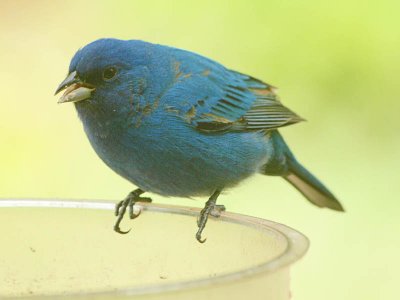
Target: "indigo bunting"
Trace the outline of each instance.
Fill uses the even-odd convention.
[[[68,77],[58,86],[56,93],[65,90],[58,103],[73,102],[91,145],[102,160],[117,173],[139,187],[116,205],[117,220],[113,229],[120,233],[128,233],[120,229],[120,223],[128,207],[130,219],[141,214],[133,212],[135,203],[140,201],[151,202],[150,198],[140,196],[145,192],[151,192],[166,196],[186,197],[201,196],[210,196],[199,216],[196,237],[198,241],[204,242],[201,236],[209,215],[218,214],[224,207],[215,203],[221,191],[233,187],[243,180],[256,173],[282,177],[302,193],[306,199],[317,206],[343,211],[341,204],[329,190],[296,160],[277,129],[281,127],[297,123],[304,120],[282,104],[275,93],[274,87],[253,77],[231,70],[212,60],[188,51],[136,40],[99,39],[77,51],[70,64]]]

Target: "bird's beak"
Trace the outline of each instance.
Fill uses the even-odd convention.
[[[84,100],[89,98],[94,90],[95,90],[94,86],[88,84],[83,82],[79,77],[76,71],[72,71],[67,77],[58,87],[55,93],[56,95],[63,90],[65,90],[63,96],[59,99],[58,103],[71,102],[76,102]]]

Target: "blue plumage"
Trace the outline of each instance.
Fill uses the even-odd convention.
[[[58,91],[67,89],[59,102],[74,102],[86,133],[95,151],[110,168],[139,187],[139,194],[125,203],[124,207],[140,200],[140,194],[145,191],[154,192],[162,195],[186,197],[217,194],[211,198],[202,213],[204,224],[211,209],[216,207],[215,200],[221,190],[231,187],[248,177],[258,172],[265,174],[282,176],[295,186],[314,204],[342,210],[341,206],[332,194],[307,171],[298,164],[276,129],[303,120],[278,100],[273,87],[252,77],[230,70],[209,59],[184,50],[132,40],[100,39],[79,50],[71,61],[68,78],[60,85]]]

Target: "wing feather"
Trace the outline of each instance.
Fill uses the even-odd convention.
[[[193,120],[197,129],[208,132],[213,131],[229,130],[238,131],[265,130],[269,130],[293,124],[304,120],[282,104],[275,93],[275,88],[252,77],[235,72],[229,71],[235,76],[235,80],[222,86],[223,94],[221,98],[216,100],[210,111],[199,116]],[[223,121],[219,120],[222,116]]]

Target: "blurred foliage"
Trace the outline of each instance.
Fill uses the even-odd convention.
[[[345,215],[312,207],[297,192],[281,179],[256,176],[220,198],[229,210],[279,221],[301,230],[311,239],[312,245],[307,257],[295,267],[293,278],[294,299],[372,299],[394,299],[396,292],[396,269],[400,267],[398,252],[400,245],[399,157],[400,149],[399,129],[400,19],[400,2],[387,0],[379,1],[261,1],[4,1],[0,2],[0,180],[0,197],[55,197],[60,198],[121,199],[133,186],[114,174],[96,156],[87,141],[72,105],[57,105],[53,92],[60,81],[65,77],[70,59],[78,48],[99,37],[135,38],[191,50],[212,58],[233,69],[250,74],[278,87],[282,102],[310,121],[281,130],[299,159],[334,191],[347,209]],[[154,196],[156,202],[203,206],[203,200],[194,202],[184,199],[170,199]]]

